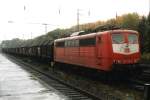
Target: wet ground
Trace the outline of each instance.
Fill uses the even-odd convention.
[[[19,66],[10,61],[4,56],[1,53],[0,55],[0,100],[66,100],[67,98],[60,93],[59,92],[42,81],[38,79],[30,73],[25,70]]]

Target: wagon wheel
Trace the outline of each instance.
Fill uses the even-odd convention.
[[[51,69],[48,69],[51,70],[52,68],[53,73],[54,71],[55,62],[53,60],[52,62],[51,60],[50,65]]]

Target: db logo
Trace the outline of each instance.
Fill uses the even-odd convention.
[[[130,49],[129,48],[125,48],[124,51],[125,53],[129,53],[130,51]]]

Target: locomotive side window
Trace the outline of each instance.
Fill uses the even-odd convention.
[[[75,40],[74,45],[74,46],[78,47],[76,46],[79,46],[79,40]]]
[[[70,47],[71,46],[71,42],[72,41],[68,40],[66,41],[65,42],[65,47]]]
[[[75,47],[79,46],[79,40],[69,40],[65,41],[65,47]]]
[[[93,38],[81,39],[79,41],[79,45],[82,46],[95,45],[96,43],[96,38],[95,37],[91,37]]]
[[[128,34],[128,42],[132,44],[136,44],[138,42],[138,38],[136,34]]]
[[[70,47],[71,45],[70,39],[68,42],[67,40],[67,47]]]
[[[69,42],[65,41],[65,47],[67,47],[68,43]]]
[[[74,47],[74,40],[71,40],[71,45],[69,46]]]
[[[123,34],[117,33],[113,34],[112,35],[112,40],[113,44],[117,44],[125,42],[124,41],[124,39]]]
[[[60,42],[56,42],[56,47],[64,47],[64,41]]]

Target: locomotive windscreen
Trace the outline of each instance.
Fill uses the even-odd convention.
[[[112,40],[113,44],[119,44],[124,42],[124,38],[123,34],[119,33],[114,33],[116,34],[112,34]]]
[[[137,44],[138,42],[138,38],[136,34],[128,34],[128,42],[131,44]]]
[[[139,52],[138,36],[138,35],[132,32],[124,32],[122,33],[112,33],[112,43],[113,51],[114,53],[125,54],[130,54]]]

